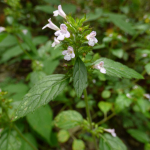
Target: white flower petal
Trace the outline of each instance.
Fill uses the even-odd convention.
[[[100,72],[105,74],[106,73],[106,69],[102,67],[100,68]]]
[[[91,46],[95,46],[93,45],[95,44],[93,40],[89,40],[88,44]]]
[[[88,35],[85,37],[89,40],[90,39],[90,35]]]
[[[94,38],[94,42],[97,43],[98,42],[97,38]]]
[[[71,56],[73,59],[75,56],[74,51]]]
[[[64,55],[68,54],[67,53],[67,50],[65,50],[61,53]]]
[[[6,30],[5,27],[0,27],[0,33]]]
[[[68,61],[71,60],[71,56],[70,55],[66,55],[65,54],[64,59]]]
[[[53,42],[52,45],[52,47],[55,47],[55,42]]]
[[[58,6],[59,15],[66,19],[66,15],[64,11],[62,9],[61,5]]]
[[[48,28],[48,24],[46,25],[42,28],[42,30],[46,28],[47,26]]]
[[[61,33],[61,31],[59,30],[54,33],[56,35],[54,36],[59,36]]]
[[[67,30],[67,33],[65,35],[66,38],[69,38],[70,36],[70,34]]]
[[[73,52],[73,47],[69,46],[68,47],[67,49]]]
[[[54,15],[52,16],[58,16],[59,15],[59,11],[57,10],[53,11]]]
[[[56,38],[61,41],[65,39],[63,38],[65,38],[63,34],[61,34]]]

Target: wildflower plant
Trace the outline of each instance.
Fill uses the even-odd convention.
[[[92,120],[89,107],[87,91],[86,89],[88,86],[88,75],[93,75],[93,71],[98,71],[101,73],[109,76],[123,78],[121,77],[132,79],[130,78],[143,79],[142,75],[118,62],[102,57],[96,60],[86,61],[86,55],[91,52],[93,48],[98,42],[96,35],[96,31],[88,25],[84,25],[84,22],[87,21],[86,14],[82,19],[77,18],[75,19],[70,15],[66,15],[60,4],[57,10],[54,11],[54,17],[59,15],[64,18],[64,23],[60,24],[60,28],[53,23],[51,18],[47,20],[49,23],[45,25],[42,29],[47,30],[51,29],[55,31],[54,34],[54,42],[52,43],[52,47],[56,47],[60,46],[62,49],[62,55],[66,61],[64,67],[67,72],[66,74],[55,74],[46,76],[35,84],[31,89],[24,97],[22,101],[17,109],[15,116],[13,117],[13,121],[25,116],[29,113],[34,111],[43,105],[45,105],[56,98],[64,89],[68,84],[73,84],[77,96],[79,99],[83,93],[86,107],[86,111],[87,117],[83,118],[81,114],[74,110],[70,110],[64,111],[57,115],[54,122],[56,127],[67,130],[75,127],[79,127],[79,129],[83,129],[84,131],[89,132],[95,144],[95,149],[98,149],[98,142],[101,137],[100,145],[105,142],[105,138],[110,138],[110,135],[103,136],[103,133],[106,132],[110,133],[118,140],[117,136],[114,129],[107,129],[101,126],[101,123],[107,120],[107,115],[105,119],[95,124]],[[107,105],[104,109],[105,115],[107,112]],[[113,111],[112,117],[115,113],[115,109],[112,109]],[[114,106],[110,105],[109,110]],[[123,143],[119,142],[123,145]],[[110,147],[110,145],[107,146]]]

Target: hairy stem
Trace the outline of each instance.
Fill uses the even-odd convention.
[[[90,125],[90,129],[93,130],[92,124],[92,120],[89,108],[88,99],[87,95],[87,91],[88,90],[84,89],[84,98],[86,106],[86,112],[88,120]],[[96,141],[96,137],[92,134],[92,135],[94,142],[94,143],[96,150],[98,150],[98,146]]]
[[[30,146],[31,147],[35,150],[37,150],[37,149],[33,144],[28,141],[20,131],[16,125],[13,126],[13,127],[24,141],[28,143]]]

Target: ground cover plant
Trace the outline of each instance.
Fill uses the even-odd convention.
[[[128,1],[124,0],[112,1],[101,1],[97,0],[89,2],[80,0],[69,2],[56,0],[28,1],[11,0],[0,2],[2,10],[0,17],[1,22],[0,33],[0,150],[28,150],[32,149],[37,150],[44,150],[49,149],[58,150],[116,150],[150,150],[150,125],[149,121],[150,117],[150,93],[149,89],[150,59],[150,46],[149,42],[150,30],[150,15],[148,1]]]

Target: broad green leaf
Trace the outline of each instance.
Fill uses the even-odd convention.
[[[39,108],[33,113],[29,113],[27,116],[27,120],[30,126],[39,134],[45,139],[46,139],[47,142],[50,143],[50,136],[52,128],[52,111],[48,105],[44,106],[43,106]]]
[[[48,39],[48,37],[46,36],[38,36],[34,38],[33,41],[34,44],[37,45],[45,43]]]
[[[111,109],[112,105],[112,104],[108,102],[104,102],[102,101],[98,103],[98,106],[103,113],[105,114]]]
[[[68,141],[68,140],[70,136],[68,131],[67,130],[63,130],[63,129],[59,131],[57,135],[58,139],[59,142],[63,143],[67,141]]]
[[[32,112],[36,109],[43,105],[47,104],[50,101],[54,99],[55,99],[56,96],[62,92],[65,87],[68,83],[68,77],[62,74],[57,74],[53,75],[50,75],[45,77],[34,85],[31,89],[24,97],[22,101],[17,110],[16,115],[14,119],[17,119],[26,115],[30,112]]]
[[[66,4],[68,3],[64,4],[63,3],[62,8],[66,14],[70,14],[68,13],[73,14],[76,12],[76,5],[70,4]]]
[[[126,131],[134,138],[138,141],[142,143],[146,143],[150,142],[150,139],[146,133],[137,129],[130,129]]]
[[[99,145],[99,148],[102,150],[127,150],[127,148],[124,144],[118,137],[114,137],[109,134],[104,134],[103,137],[101,137]]]
[[[36,140],[33,136],[33,135],[29,133],[25,133],[27,134],[24,134],[24,137],[29,141],[37,148],[37,144]],[[22,144],[19,150],[35,150],[25,141],[23,140],[25,139],[21,139],[22,143]]]
[[[150,102],[142,98],[138,98],[140,99],[137,99],[137,105],[139,106],[140,110],[142,113],[147,113],[145,112],[149,111],[150,107]]]
[[[0,33],[0,42],[2,42],[7,36],[8,35],[4,33]]]
[[[1,58],[0,62],[5,62],[12,58],[17,56],[23,53],[23,51],[19,45],[15,46],[11,48],[6,50],[2,55],[2,60]],[[25,49],[27,49],[28,48],[26,44],[24,43],[20,45]]]
[[[17,44],[17,40],[16,37],[10,34],[7,36],[7,37],[0,42],[0,47],[9,47],[14,45]]]
[[[72,149],[75,150],[84,150],[85,149],[85,145],[83,141],[78,139],[75,139],[73,142]]]
[[[21,140],[16,131],[11,131],[10,129],[6,129],[5,132],[4,130],[0,138],[0,150],[18,150],[20,148],[21,144]]]
[[[122,30],[125,32],[130,33],[128,34],[132,35],[136,32],[135,31],[132,27],[131,24],[125,21],[126,20],[126,16],[124,15],[117,14],[113,13],[109,13],[107,14],[110,20],[111,21]]]
[[[59,5],[61,3],[60,0],[42,0],[48,3],[53,4]]]
[[[35,9],[35,10],[39,10],[49,14],[53,14],[53,11],[55,11],[55,8],[49,5],[38,5],[40,6],[36,6]]]
[[[145,66],[145,67],[147,74],[149,74],[150,76],[150,63],[147,63]]]
[[[104,63],[104,67],[106,70],[106,74],[110,76],[118,77],[122,78],[121,77],[132,79],[130,78],[143,79],[143,76],[138,73],[132,69],[131,69],[124,65],[118,62],[116,62],[112,60],[105,58],[101,58],[99,59],[93,63],[94,65],[100,63],[102,60]]]
[[[85,89],[87,85],[87,71],[85,66],[81,59],[78,57],[75,62],[74,68],[73,71],[73,85],[75,89],[77,96],[80,97],[83,92],[84,88]]]
[[[80,113],[76,112],[78,111],[70,110],[66,110],[68,111],[64,111],[57,115],[55,119],[55,123],[56,127],[64,129],[69,129],[77,126],[81,124],[83,120],[83,118]]]
[[[23,97],[28,91],[29,89],[27,85],[21,82],[20,83],[14,84],[9,84],[5,87],[3,88],[5,92],[6,90],[10,96],[11,94],[11,98],[14,100],[12,101],[21,101]]]

